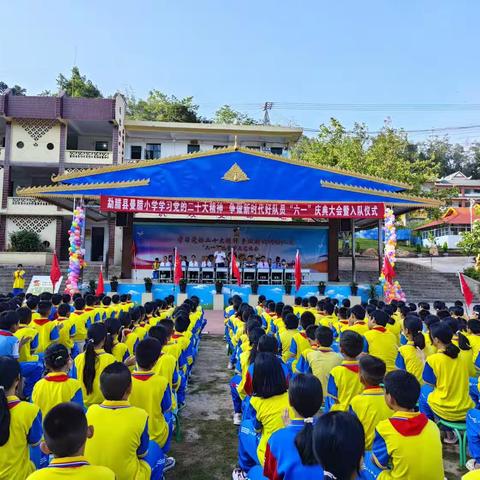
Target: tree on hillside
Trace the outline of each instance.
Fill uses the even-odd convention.
[[[202,118],[199,116],[198,111],[199,106],[193,103],[193,97],[178,98],[173,95],[169,96],[153,88],[146,99],[136,99],[134,95],[126,94],[127,102],[127,113],[133,119],[155,121],[184,122],[192,122],[197,123],[202,122]]]
[[[2,94],[9,88],[11,88],[13,95],[25,96],[26,94],[26,89],[18,85],[13,85],[15,86],[9,87],[5,82],[1,81],[0,82],[0,94]]]
[[[63,74],[59,74],[56,81],[60,91],[65,91],[67,95],[74,97],[101,98],[102,94],[96,85],[84,75],[82,76],[78,67],[72,67],[70,78],[65,77]]]
[[[248,125],[255,125],[260,123],[246,114],[240,112],[233,109],[228,105],[224,105],[215,112],[215,116],[212,123],[221,124],[225,124]]]
[[[348,132],[337,119],[332,119],[328,125],[321,125],[319,134],[313,138],[304,138],[293,148],[292,156],[303,161],[342,168],[383,178],[407,183],[412,186],[412,193],[420,193],[424,184],[438,178],[439,168],[432,158],[421,153],[416,145],[410,143],[405,133],[387,126],[378,134],[374,136],[369,135],[364,124],[355,124],[352,131]],[[430,195],[437,195],[435,191]]]

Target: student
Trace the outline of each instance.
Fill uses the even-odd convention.
[[[59,329],[57,326],[57,322],[49,320],[49,317],[51,309],[51,303],[46,301],[40,301],[38,304],[37,311],[39,316],[32,321],[32,327],[36,329],[38,334],[38,346],[36,350],[37,353],[43,353],[50,344],[58,342],[59,338]]]
[[[365,321],[366,312],[364,308],[360,305],[354,305],[350,311],[350,317],[348,321],[348,325],[344,327],[343,331],[351,330],[363,335],[369,330],[368,324]]]
[[[469,395],[469,372],[460,356],[460,349],[452,343],[453,334],[449,326],[443,322],[432,325],[430,333],[433,345],[437,348],[438,352],[428,357],[426,361],[423,373],[423,379],[426,383],[421,390],[419,405],[420,411],[432,420],[436,417],[452,422],[464,422],[468,411],[475,406]],[[455,443],[457,439],[453,431],[446,431],[444,442],[449,443]]]
[[[272,434],[267,444],[263,471],[263,475],[270,480],[286,480],[290,479],[301,480],[309,480],[313,478],[323,478],[323,470],[318,464],[313,451],[313,427],[315,416],[320,409],[323,401],[323,396],[321,383],[315,376],[299,374],[291,382],[289,386],[288,395],[293,418],[285,427]],[[249,478],[254,479],[255,470],[251,469],[249,473]]]
[[[75,349],[73,353],[74,357],[83,351],[87,335],[87,331],[90,325],[94,323],[95,315],[95,311],[93,310],[86,311],[86,300],[78,297],[74,302],[74,311],[71,313],[70,318],[75,327],[75,333],[73,339],[75,345]],[[94,299],[93,295],[90,301],[93,305]]]
[[[359,376],[359,368],[358,357],[362,352],[364,341],[362,336],[356,332],[348,331],[342,334],[340,338],[340,351],[344,358],[340,365],[333,368],[330,373],[327,384],[327,395],[325,399],[325,411],[336,410],[343,411],[347,411],[352,398],[356,395],[361,393],[363,389]]]
[[[422,376],[426,358],[425,351],[425,338],[422,331],[422,322],[418,317],[412,316],[407,316],[404,320],[403,334],[407,340],[406,344],[399,347],[395,364],[398,369],[405,370],[414,375],[420,383],[423,383]]]
[[[115,474],[105,466],[94,466],[90,464],[84,455],[86,440],[94,435],[93,428],[88,426],[86,417],[82,407],[72,403],[62,403],[53,408],[45,418],[44,423],[44,440],[41,445],[42,451],[47,455],[53,455],[53,459],[47,467],[31,474],[27,480],[60,480],[66,478],[74,480],[90,479],[101,480],[115,480]]]
[[[161,344],[156,338],[147,338],[138,344],[136,352],[136,358],[137,366],[132,375],[132,379],[131,392],[129,397],[129,401],[131,405],[145,410],[148,415],[148,428],[150,436],[150,440],[154,441],[164,453],[168,452],[169,446],[170,434],[169,423],[172,400],[170,388],[166,379],[153,371],[154,366],[158,360],[161,352]],[[175,461],[171,456],[165,461],[164,471],[173,468]]]
[[[30,457],[29,448],[38,446],[42,437],[41,413],[38,406],[20,400],[16,395],[18,385],[21,379],[20,374],[20,367],[16,359],[8,356],[0,356],[0,478],[7,480],[22,480],[35,470],[35,466]]]
[[[153,279],[157,279],[159,278],[159,274],[160,262],[158,257],[155,257],[152,267],[152,277]]]
[[[74,346],[74,336],[76,332],[76,328],[74,323],[70,316],[71,313],[69,305],[63,303],[58,306],[57,311],[57,317],[56,321],[59,328],[59,338],[58,343],[64,346],[71,352]]]
[[[38,331],[31,326],[32,311],[27,307],[21,307],[14,311],[19,320],[18,328],[13,335],[19,339],[19,362],[38,362],[38,357],[35,353],[38,343]]]
[[[480,320],[476,319],[472,319],[467,322],[467,333],[466,335],[468,339],[472,349],[472,357],[475,362],[480,351]]]
[[[130,357],[127,345],[118,341],[121,337],[122,325],[118,318],[110,318],[105,321],[104,324],[107,331],[107,337],[105,341],[104,347],[104,351],[114,356],[116,361],[124,362]]]
[[[341,364],[342,358],[338,353],[334,352],[331,347],[333,343],[333,331],[329,328],[324,326],[320,326],[315,329],[315,338],[316,342],[311,348],[304,351],[297,364],[296,369],[296,373],[311,373],[320,380],[324,392],[327,392],[328,378],[333,368]]]
[[[145,410],[130,405],[128,400],[132,387],[132,381],[130,372],[127,366],[120,362],[116,362],[105,367],[100,377],[100,384],[102,395],[105,399],[100,405],[91,405],[87,412],[87,421],[94,429],[94,436],[86,440],[85,457],[94,465],[102,465],[111,469],[116,474],[116,480],[159,480],[163,477],[164,456],[159,446],[154,442],[149,440],[148,415]]]
[[[365,470],[363,474],[365,479],[374,479],[379,478],[437,480],[444,478],[444,474],[440,433],[438,427],[422,413],[416,412],[416,406],[420,393],[420,384],[412,374],[402,370],[397,370],[386,375],[384,380],[385,392],[385,398],[388,406],[395,412],[391,418],[382,421],[377,425],[372,450],[365,458]]]
[[[304,350],[310,348],[310,344],[307,339],[305,331],[311,325],[315,325],[315,317],[313,313],[309,311],[302,312],[300,319],[300,323],[303,331],[298,331],[292,339],[290,347],[289,356],[290,356],[289,360],[292,364],[292,370],[294,370],[297,361]]]
[[[78,355],[75,359],[75,367],[72,377],[80,379],[84,401],[86,406],[94,404],[100,404],[104,399],[100,386],[100,375],[107,366],[115,362],[115,357],[105,352],[104,346],[107,336],[107,331],[105,325],[101,323],[97,323],[90,327],[87,334],[87,340],[84,352]]]
[[[323,479],[346,480],[352,480],[356,479],[360,471],[364,454],[364,449],[365,441],[363,428],[359,420],[353,415],[343,412],[331,412],[320,416],[314,426],[313,433],[313,448],[315,457],[324,471]]]
[[[159,357],[153,368],[155,373],[162,376],[167,379],[168,382],[172,391],[172,395],[178,389],[179,383],[179,378],[177,366],[177,359],[171,354],[166,352],[166,346],[169,342],[170,336],[168,329],[162,324],[150,328],[148,337],[154,338],[160,342],[161,348]]]
[[[13,274],[13,286],[12,291],[13,295],[17,295],[22,293],[24,292],[25,284],[25,273],[26,273],[23,268],[22,264],[18,264],[16,269]]]
[[[72,361],[69,353],[66,347],[60,344],[54,344],[47,348],[45,355],[45,364],[48,371],[44,378],[36,383],[32,395],[32,402],[40,407],[43,418],[54,407],[59,404],[65,402],[73,402],[79,404],[83,409],[83,398],[81,385],[79,381],[68,376],[68,373],[72,365]]]
[[[281,328],[277,334],[277,338],[281,347],[282,358],[285,363],[290,357],[290,348],[293,339],[298,332],[299,320],[297,316],[293,313],[288,313],[284,319],[284,328]]]
[[[471,471],[475,471],[475,474],[472,474],[471,477],[467,475],[465,478],[471,479],[476,479],[480,478],[480,410],[477,408],[473,408],[467,412],[466,423],[466,431],[468,443],[468,449],[472,458],[466,462],[466,468]]]
[[[370,329],[364,333],[365,343],[365,352],[382,359],[385,363],[387,368],[387,372],[391,371],[395,369],[395,362],[398,350],[397,339],[395,335],[387,330],[386,327],[389,317],[383,310],[376,310],[369,314],[368,328]]]
[[[379,422],[392,416],[393,412],[388,406],[385,401],[384,391],[381,385],[383,382],[386,371],[385,363],[379,358],[368,355],[361,355],[359,361],[360,372],[359,370],[360,381],[364,387],[363,392],[355,396],[350,403],[349,411],[358,417],[363,426],[365,434],[365,449],[370,451],[374,438],[375,428]]]

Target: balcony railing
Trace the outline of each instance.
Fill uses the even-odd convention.
[[[93,164],[113,164],[113,151],[101,151],[79,150],[66,150],[65,162],[68,163]]]
[[[1,147],[0,148],[0,161],[4,161],[5,159],[5,148]]]

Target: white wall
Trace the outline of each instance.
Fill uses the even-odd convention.
[[[442,236],[435,237],[435,242],[439,249],[443,248],[444,243],[447,243],[449,249],[457,248],[458,244],[462,238],[460,235],[446,235]],[[423,239],[422,242],[423,246],[430,249],[431,242],[427,239]]]
[[[7,216],[6,229],[6,245],[9,246],[9,238],[11,233],[21,230],[31,230],[36,232],[39,234],[42,241],[48,241],[52,250],[55,248],[56,232],[56,217],[36,217],[22,216],[22,223],[18,226],[18,216]]]

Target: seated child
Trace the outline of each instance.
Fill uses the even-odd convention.
[[[305,350],[302,354],[296,367],[296,373],[311,373],[317,377],[321,382],[323,391],[327,391],[328,378],[332,369],[342,363],[342,357],[331,348],[333,341],[333,333],[331,329],[325,326],[318,326],[315,331],[315,342],[310,349]]]
[[[375,428],[379,422],[392,416],[393,412],[385,402],[384,389],[380,386],[383,382],[386,371],[385,363],[379,358],[368,355],[361,355],[359,361],[360,370],[359,373],[361,382],[364,387],[364,391],[353,398],[350,403],[349,411],[357,416],[363,426],[365,434],[365,449],[370,451],[374,438]]]
[[[399,347],[396,362],[396,367],[399,369],[405,370],[414,375],[421,384],[422,382],[422,375],[426,358],[425,351],[426,344],[422,329],[423,326],[421,320],[415,316],[409,316],[407,315],[404,320],[403,335],[407,339],[407,343]]]
[[[338,337],[344,329],[348,327],[349,325],[349,319],[351,315],[349,309],[345,307],[340,307],[337,313],[338,319],[339,320],[333,323],[333,327],[335,330],[335,336]]]
[[[364,335],[369,329],[367,322],[365,322],[366,310],[360,305],[354,305],[350,311],[350,317],[348,322],[348,326],[346,326],[342,331],[350,330],[354,331],[362,335]]]
[[[118,318],[109,318],[104,323],[107,330],[107,337],[104,346],[106,352],[113,355],[117,361],[121,362],[125,362],[129,357],[129,353],[128,348],[125,343],[120,342],[120,338],[122,325]]]
[[[294,370],[295,365],[303,351],[310,348],[310,344],[307,338],[306,333],[306,329],[311,325],[315,325],[315,317],[313,313],[309,311],[305,311],[300,318],[300,323],[302,330],[296,333],[293,337],[290,345],[289,356],[289,362],[292,362],[292,370]]]
[[[31,326],[31,319],[32,315],[31,310],[27,307],[20,307],[15,312],[19,320],[19,325],[17,331],[13,334],[19,339],[19,362],[38,362],[38,357],[35,353],[36,349],[38,346],[38,334],[36,329]],[[26,340],[22,339],[26,338]]]
[[[116,474],[116,480],[159,480],[163,477],[164,455],[159,446],[154,442],[149,440],[148,415],[145,410],[130,405],[128,398],[131,392],[132,386],[131,374],[127,366],[119,362],[115,362],[104,369],[100,377],[101,392],[105,399],[101,405],[91,405],[87,412],[87,421],[94,429],[93,437],[87,439],[85,454],[88,461],[94,465],[101,465],[109,468]]]
[[[40,380],[35,384],[32,395],[32,402],[39,406],[41,410],[43,418],[55,406],[64,402],[74,402],[78,404],[83,408],[83,398],[81,385],[79,381],[68,376],[68,373],[72,366],[72,360],[66,346],[59,344],[54,344],[47,348],[45,355],[45,365],[48,372],[43,379]],[[63,303],[59,308],[64,305]]]
[[[7,480],[23,480],[36,468],[30,457],[29,447],[38,446],[42,437],[42,423],[40,410],[38,406],[21,400],[16,396],[17,388],[21,379],[20,372],[20,366],[16,359],[10,356],[0,356],[0,478]]]
[[[48,467],[32,473],[27,480],[60,480],[65,478],[76,479],[115,480],[115,473],[105,466],[95,466],[90,464],[84,455],[86,440],[94,435],[93,428],[88,426],[86,417],[82,407],[73,403],[62,403],[52,408],[44,420],[44,440],[41,445],[42,450],[45,454],[54,456]]]
[[[324,471],[323,477],[317,477],[315,478],[351,480],[356,479],[361,469],[365,443],[364,432],[361,423],[355,416],[348,413],[338,411],[327,413],[320,416],[314,425],[313,436],[313,452],[316,459]]]
[[[362,351],[364,343],[364,339],[360,334],[351,331],[343,332],[340,338],[340,350],[344,358],[340,365],[333,368],[330,373],[327,384],[327,396],[325,399],[325,411],[336,410],[347,411],[351,401],[354,396],[361,393],[363,389],[359,376],[359,368],[358,357]]]
[[[57,342],[59,338],[59,331],[56,321],[49,320],[49,317],[51,309],[51,303],[46,301],[39,301],[37,310],[39,316],[32,321],[32,327],[36,329],[38,334],[38,346],[36,350],[37,353],[43,353],[47,348],[50,345]]]
[[[384,382],[387,405],[395,412],[391,418],[382,421],[377,425],[372,450],[365,458],[365,470],[362,474],[362,479],[409,479],[438,480],[444,478],[444,474],[442,454],[442,446],[438,427],[422,413],[416,412],[416,406],[420,393],[420,384],[412,374],[402,370],[398,370],[386,374]]]
[[[296,334],[298,334],[299,318],[293,313],[288,313],[284,319],[284,328],[281,328],[277,334],[277,338],[281,347],[281,352],[283,361],[286,362],[290,357],[290,348],[293,339]]]
[[[387,314],[381,310],[376,310],[370,313],[368,324],[369,330],[364,333],[365,341],[365,352],[382,359],[385,363],[387,368],[387,372],[391,371],[395,369],[395,362],[398,351],[397,339],[395,335],[386,329],[389,318]]]
[[[56,320],[59,330],[59,336],[58,343],[64,346],[71,352],[74,346],[74,337],[76,333],[76,328],[73,319],[70,318],[71,311],[69,305],[62,303],[57,308],[56,316]]]
[[[83,298],[79,297],[74,300],[74,311],[70,315],[70,319],[75,327],[75,333],[73,337],[74,345],[73,355],[74,357],[83,351],[85,342],[87,337],[87,329],[94,323],[92,320],[93,316],[90,310],[88,313],[86,310],[86,302]],[[89,298],[89,295],[85,296]]]

